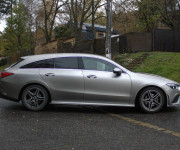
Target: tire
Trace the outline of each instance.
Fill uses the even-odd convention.
[[[146,88],[142,91],[141,92],[138,98],[138,105],[140,109],[144,112],[149,113],[155,113],[161,111],[165,104],[165,97],[163,93],[159,88],[153,87],[150,87]]]
[[[31,111],[39,111],[43,109],[48,104],[49,98],[47,90],[43,87],[38,85],[32,85],[27,87],[26,87],[23,92],[22,95],[22,103],[26,109],[30,110]]]

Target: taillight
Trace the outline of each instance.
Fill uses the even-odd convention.
[[[7,72],[2,72],[1,74],[1,78],[2,78],[13,75],[13,73]]]

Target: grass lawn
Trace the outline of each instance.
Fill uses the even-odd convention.
[[[0,66],[0,71],[2,71],[10,65],[3,65],[5,66]]]
[[[140,64],[134,67],[135,68],[131,71],[137,72],[141,72],[154,74],[158,75],[171,79],[180,83],[180,53],[161,52],[150,52],[148,57]],[[128,63],[128,59],[129,60],[140,57],[140,56],[145,53],[134,53],[130,54],[124,54],[120,57],[124,57],[124,60],[127,62],[120,63],[121,65],[126,67]],[[120,59],[119,61],[116,62],[120,62]],[[125,55],[127,56],[124,56]]]

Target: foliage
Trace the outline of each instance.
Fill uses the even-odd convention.
[[[180,31],[180,1],[178,0],[161,0],[159,3],[160,8],[160,12],[161,16],[160,18],[162,22],[163,23],[173,30],[177,30]]]
[[[1,0],[0,3],[0,16],[1,16],[9,14],[12,9],[12,4],[15,4],[15,0]]]
[[[70,29],[66,26],[57,26],[57,28],[56,26],[54,30],[55,36],[56,40],[57,39],[61,38],[59,39],[66,38],[64,39],[69,38],[71,37],[71,33]]]
[[[137,31],[136,24],[137,26],[138,21],[137,6],[135,4],[135,0],[114,0],[114,9],[112,15],[112,20],[113,28],[117,30],[122,34],[124,33],[133,32]]]
[[[139,8],[138,12],[139,20],[138,28],[141,30],[146,31],[150,31],[155,27],[157,27],[158,22],[164,23],[167,26],[173,30],[179,30],[180,32],[180,4],[179,0],[136,0],[137,2],[137,7]]]
[[[4,54],[7,55],[16,56],[23,52],[23,51],[28,50],[29,50],[30,46],[30,43],[26,26],[27,21],[27,17],[26,13],[23,8],[23,5],[19,4],[18,6],[16,5],[13,10],[14,16],[13,14],[13,18],[9,17],[8,19],[7,17],[7,26],[3,35],[4,43]]]
[[[158,19],[159,21],[160,15],[160,11],[158,3],[160,3],[156,0],[140,0],[142,1],[137,1],[137,4],[139,9],[138,13],[139,19],[139,24],[137,24],[137,27],[142,31],[150,31],[156,26]]]
[[[0,37],[0,56],[2,56],[4,52],[4,43],[2,35]]]

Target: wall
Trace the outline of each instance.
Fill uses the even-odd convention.
[[[126,50],[132,52],[147,51],[152,51],[152,33],[143,32],[141,33],[130,33],[126,34],[127,42],[127,46]]]
[[[36,46],[35,49],[35,54],[42,54],[53,53],[57,53],[57,41],[53,41],[47,44],[44,44]]]

